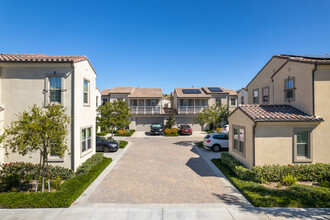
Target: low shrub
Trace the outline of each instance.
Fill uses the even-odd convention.
[[[123,134],[127,134],[127,131],[123,129],[120,130],[119,129],[117,133],[121,135]]]
[[[178,133],[174,133],[176,134],[164,134],[164,136],[170,137],[173,136],[171,137],[175,137],[179,136]]]
[[[330,188],[330,182],[326,180],[322,180],[320,183],[320,186],[323,187]]]
[[[103,154],[101,153],[96,153],[91,157],[89,158],[83,163],[78,167],[75,173],[75,175],[78,175],[85,174],[90,170],[96,165],[101,162],[103,158]]]
[[[290,165],[287,166],[283,165],[272,165],[256,166],[249,169],[245,168],[243,164],[242,164],[229,154],[227,153],[221,153],[222,162],[230,168],[240,179],[245,180],[264,183],[265,182],[274,182],[281,181],[285,176],[289,175],[294,176],[297,180],[302,181],[315,181],[320,182],[324,180],[330,181],[330,164],[324,164],[320,163],[312,164]]]
[[[96,135],[99,136],[104,136],[108,134],[108,133],[104,131],[104,132],[97,133]]]
[[[203,147],[203,142],[201,141],[199,142],[198,143],[197,141],[196,146],[200,148]]]
[[[12,173],[14,174],[9,174],[2,178],[2,183],[4,186],[6,190],[17,189],[20,185],[20,176],[16,173]]]
[[[60,208],[69,207],[99,175],[111,162],[113,160],[110,158],[103,158],[101,162],[94,166],[88,173],[80,175],[74,177],[69,179],[60,185],[59,189],[55,192],[42,192],[34,193],[36,192],[24,193],[13,192],[9,193],[0,193],[0,208]]]
[[[297,182],[297,178],[296,178],[293,176],[289,174],[289,175],[283,177],[281,181],[281,185],[282,184],[286,186],[290,186],[293,185]]]
[[[39,164],[35,164],[22,162],[16,162],[12,163],[8,163],[2,164],[0,166],[0,177],[4,177],[10,174],[17,174],[20,176],[20,180],[35,179],[37,178],[39,169]],[[67,179],[73,176],[74,172],[70,169],[58,166],[55,166],[49,165],[49,170],[50,178],[54,178],[58,176],[62,179]]]
[[[119,143],[119,147],[121,148],[125,148],[127,146],[128,142],[123,140],[122,139]]]
[[[128,133],[125,129],[126,133],[124,133],[120,134],[119,132],[114,134],[114,136],[132,136],[134,134],[135,130],[130,130]]]
[[[171,134],[177,134],[178,133],[178,129],[176,128],[172,128],[171,130]]]
[[[164,131],[164,132],[166,135],[171,134],[171,129],[170,128],[166,128]]]

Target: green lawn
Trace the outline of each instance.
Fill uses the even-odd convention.
[[[127,146],[128,142],[123,140],[122,139],[119,143],[119,147],[121,148],[125,148]]]
[[[234,185],[254,206],[259,207],[311,207],[330,207],[330,189],[323,187],[308,186],[300,185],[296,184],[284,190],[267,188],[260,184],[255,182],[250,181],[246,181],[238,179],[235,175],[226,165],[222,163],[220,159],[213,159],[212,161],[219,169],[230,181]]]

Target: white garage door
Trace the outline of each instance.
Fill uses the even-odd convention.
[[[163,125],[164,121],[165,120],[161,117],[150,117],[148,118],[136,118],[136,131],[150,131],[150,127],[152,123],[159,123]]]
[[[185,124],[190,125],[193,131],[201,131],[202,129],[202,128],[198,123],[197,125],[194,121],[195,117],[178,117],[177,116],[176,121],[178,125],[183,125]]]

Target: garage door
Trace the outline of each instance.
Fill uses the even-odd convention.
[[[185,124],[190,125],[193,131],[201,131],[202,129],[202,128],[198,123],[197,125],[194,121],[195,117],[178,117],[177,116],[176,121],[178,125],[183,125]]]
[[[152,123],[159,123],[163,125],[164,121],[163,117],[150,117],[146,118],[136,118],[136,131],[150,131],[150,127]]]

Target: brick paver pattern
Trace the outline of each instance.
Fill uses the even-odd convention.
[[[126,153],[101,183],[88,199],[88,203],[232,203],[240,204],[239,199],[232,194],[230,188],[225,186],[221,180],[221,177],[217,177],[204,160],[192,149],[191,141],[200,141],[195,138],[183,137],[152,137],[148,138],[127,138],[132,144]]]

